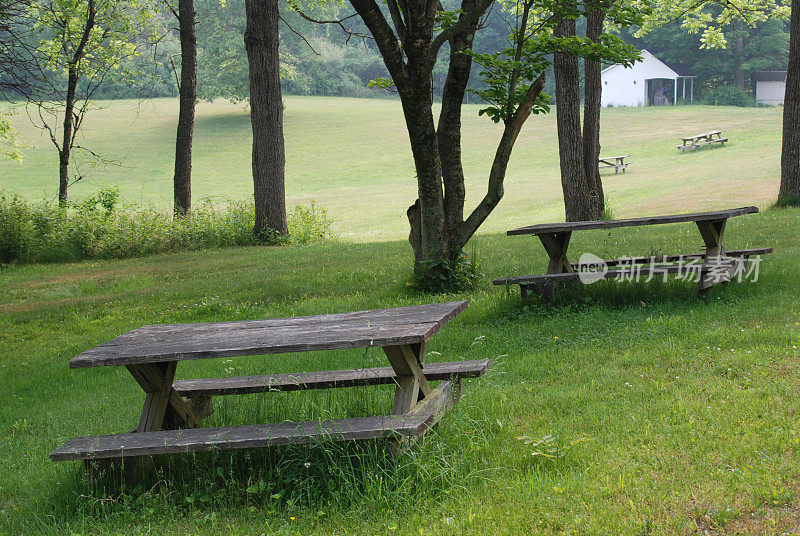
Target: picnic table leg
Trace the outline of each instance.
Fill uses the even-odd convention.
[[[541,242],[550,258],[548,265],[547,274],[557,274],[571,272],[575,271],[567,258],[566,253],[571,236],[571,232],[562,232],[560,233],[551,233],[538,235]],[[539,291],[543,301],[551,301],[555,289],[556,283],[551,281],[540,284]]]
[[[172,387],[177,365],[177,361],[171,362],[135,365],[128,365],[127,368],[146,393],[145,400],[139,422],[134,432],[143,432],[184,427],[197,427],[200,420],[194,410]],[[99,460],[86,459],[85,463],[90,479],[94,479],[102,472],[111,468],[124,469],[124,478],[131,483],[134,479],[137,471],[150,469],[152,462],[148,457],[110,458]]]
[[[706,247],[703,263],[699,277],[699,287],[701,292],[706,292],[709,288],[718,283],[726,282],[732,278],[735,268],[732,264],[727,270],[721,267],[722,258],[726,256],[722,243],[727,219],[721,219],[710,221],[700,221],[696,222]],[[709,268],[714,264],[717,268]]]
[[[161,363],[128,365],[127,368],[146,393],[145,402],[136,432],[156,431],[166,428],[188,427],[193,428],[198,426],[200,420],[193,409],[175,390],[172,386],[178,361]]]
[[[394,401],[391,414],[400,417],[431,412],[432,416],[427,426],[426,430],[440,419],[454,404],[461,396],[461,379],[453,379],[442,382],[433,390],[423,373],[422,367],[427,351],[427,342],[419,344],[382,347],[397,375]],[[389,447],[394,458],[398,458],[406,448],[425,434],[425,430],[417,436],[398,438],[390,442]]]
[[[424,362],[427,349],[427,343],[410,345],[388,346],[383,348],[397,376],[394,402],[392,410],[393,415],[405,415],[417,404],[421,392],[423,397],[429,395],[432,390],[422,371],[422,366]]]

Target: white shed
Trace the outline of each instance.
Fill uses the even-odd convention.
[[[680,93],[683,99],[687,99],[687,80],[689,81],[688,90],[688,99],[693,102],[693,94],[694,76],[682,76],[646,50],[641,50],[642,60],[629,67],[618,64],[612,65],[602,71],[602,106],[611,106],[620,107],[676,104]]]
[[[784,104],[787,71],[764,71],[755,73],[756,91],[756,99],[758,103],[775,106]]]

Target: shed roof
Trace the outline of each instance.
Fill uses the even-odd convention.
[[[653,63],[657,64],[671,75],[670,78],[686,77],[690,75],[667,64],[645,49],[641,50],[642,59],[641,62],[636,63]],[[625,68],[622,64],[615,64],[603,69],[603,74],[617,68]]]
[[[787,78],[787,71],[760,71],[755,73],[754,77],[756,81],[772,81],[785,82]]]

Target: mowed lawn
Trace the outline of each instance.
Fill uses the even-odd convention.
[[[695,285],[684,282],[625,284],[606,283],[565,289],[551,306],[524,305],[517,294],[491,285],[461,295],[418,295],[407,286],[412,252],[404,241],[337,243],[277,248],[256,247],[160,255],[140,259],[12,267],[0,270],[0,534],[165,534],[495,535],[792,534],[800,528],[800,288],[797,277],[800,263],[799,210],[792,209],[736,218],[728,223],[729,247],[773,246],[776,252],[762,261],[758,282],[727,284],[699,297]],[[468,382],[465,397],[426,438],[395,465],[379,443],[310,446],[244,453],[168,457],[156,462],[157,473],[126,486],[119,473],[92,484],[78,462],[51,463],[48,452],[74,435],[124,432],[136,423],[143,396],[125,369],[68,369],[68,358],[142,324],[246,319],[345,311],[457,299],[469,299],[470,307],[431,340],[431,360],[493,358],[494,366],[485,377]],[[374,414],[390,410],[390,386],[304,393],[270,393],[220,401],[210,423],[219,425]],[[383,365],[385,360],[377,349],[185,362],[177,370],[182,378]],[[697,251],[701,241],[691,223],[654,228],[575,233],[573,251],[617,255]],[[545,261],[534,239],[489,233],[476,238],[473,248],[487,278],[541,270]],[[546,460],[517,437],[542,438],[553,435],[560,446],[577,443],[559,460]],[[675,159],[679,163],[735,154],[744,144]],[[663,187],[663,196],[651,192],[648,212],[669,210],[658,201],[680,192]],[[711,188],[695,183],[701,205],[718,203]],[[759,201],[758,189],[752,187],[738,200]],[[642,166],[622,180],[647,177]],[[696,208],[693,198],[668,208]],[[747,163],[730,157],[729,168]],[[717,180],[718,171],[709,169],[707,180]],[[684,188],[701,179],[686,176]]]
[[[780,149],[781,109],[685,106],[604,109],[602,113],[602,154],[608,156],[630,154],[633,164],[625,175],[604,171],[606,192],[618,218],[646,213],[709,209],[770,202],[776,197]],[[287,195],[291,204],[317,199],[336,221],[335,231],[342,239],[357,241],[395,239],[407,235],[405,210],[416,197],[414,167],[399,101],[314,97],[285,97],[285,118]],[[84,178],[71,189],[71,196],[87,195],[101,186],[120,186],[126,200],[170,206],[177,107],[177,99],[110,102],[87,118],[80,143],[119,165],[91,166],[80,156],[76,168]],[[518,225],[563,219],[554,113],[529,118],[519,138],[510,162],[503,201],[481,231],[499,231]],[[196,203],[210,195],[214,203],[224,203],[226,198],[242,199],[252,195],[250,164],[251,138],[248,110],[243,104],[199,103],[195,135],[193,194]],[[13,120],[27,142],[37,148],[24,150],[24,165],[0,162],[0,189],[32,199],[53,198],[57,190],[57,156],[48,138],[30,125],[23,109]],[[487,176],[502,128],[478,114],[479,105],[467,105],[464,112],[463,150],[468,186],[468,206],[474,206],[485,192]],[[680,137],[713,129],[722,129],[731,142],[727,147],[687,155],[675,149]]]

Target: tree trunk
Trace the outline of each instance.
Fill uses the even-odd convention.
[[[792,0],[791,5],[790,34],[790,49],[783,114],[783,134],[781,166],[781,180],[779,192],[779,202],[800,205],[800,127],[800,63],[800,0]]]
[[[735,35],[735,39],[734,60],[735,61],[734,72],[735,82],[742,92],[746,91],[744,73],[742,69],[744,45],[744,41],[742,33],[736,20],[732,20],[732,25]]]
[[[431,79],[427,74],[429,80],[398,88],[400,95],[416,168],[418,187],[418,200],[407,212],[411,229],[409,240],[413,248],[417,263],[428,260],[449,260],[452,255],[450,237],[446,231],[442,174],[437,135],[432,112]],[[418,224],[418,229],[413,228]]]
[[[565,53],[555,52],[553,61],[556,86],[556,106],[561,177],[565,205],[566,221],[576,221],[594,219],[591,198],[584,170],[583,145],[581,131],[580,104],[579,63],[577,56]],[[557,37],[575,37],[576,24],[574,19],[563,17],[558,23],[554,32]]]
[[[68,72],[67,91],[65,101],[65,112],[63,124],[63,135],[61,147],[59,149],[59,206],[66,206],[68,198],[69,174],[69,165],[74,134],[75,123],[74,110],[76,98],[76,92],[78,81],[77,69],[74,65],[70,65]]]
[[[179,114],[177,130],[174,175],[174,215],[179,216],[186,215],[191,209],[191,183],[193,131],[195,118],[196,88],[197,78],[197,46],[195,32],[195,13],[193,0],[179,0],[178,9],[180,32],[181,58],[181,73],[179,91]]]
[[[283,126],[283,107],[279,68],[278,0],[245,0],[247,22],[244,38],[248,57],[249,70],[251,118],[253,136],[252,169],[254,185],[255,215],[254,235],[262,240],[272,233],[283,235],[288,233],[285,200],[285,183],[284,179],[285,161]]]
[[[584,66],[584,108],[583,143],[584,173],[592,204],[592,219],[598,219],[602,216],[605,206],[603,187],[599,171],[598,162],[600,151],[600,122],[602,87],[601,61],[586,59]],[[587,38],[598,43],[602,34],[605,12],[601,9],[594,9],[587,14]]]

